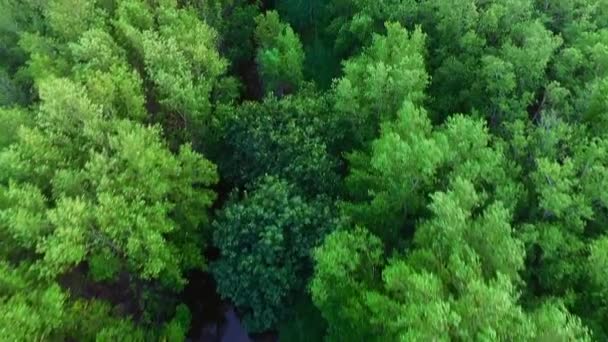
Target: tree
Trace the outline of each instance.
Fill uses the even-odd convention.
[[[365,305],[365,290],[371,287],[380,275],[380,268],[383,263],[383,257],[382,244],[380,240],[363,229],[356,229],[351,232],[343,230],[337,230],[326,237],[322,245],[314,250],[314,275],[310,283],[310,289],[313,302],[317,306],[328,323],[328,334],[327,339],[331,341],[345,339],[351,340],[358,339],[373,340],[379,331],[370,327],[369,313]]]
[[[65,321],[65,303],[67,295],[56,284],[46,288],[42,286],[34,286],[25,279],[20,271],[3,262],[0,268],[0,289],[2,290],[0,298],[0,307],[2,311],[0,318],[2,325],[0,329],[0,337],[5,340],[20,341],[26,341],[31,338],[46,339],[55,337],[58,329]]]
[[[512,178],[510,170],[517,171],[504,157],[500,147],[494,146],[487,128],[480,121],[457,115],[448,120],[443,127],[434,130],[425,111],[409,102],[404,102],[395,122],[388,122],[383,125],[381,136],[372,142],[370,153],[356,152],[349,156],[351,171],[345,180],[352,199],[343,206],[345,213],[355,224],[364,225],[391,246],[396,246],[406,241],[413,232],[412,227],[418,217],[424,214],[428,199],[427,195],[435,189],[445,189],[450,182],[458,177],[469,179],[477,184],[485,184],[484,190],[487,200],[494,198],[499,199],[511,208],[515,208],[520,189]]]
[[[336,49],[342,54],[350,55],[358,52],[361,48],[366,46],[372,41],[374,34],[383,34],[385,31],[385,22],[400,22],[403,26],[412,27],[417,18],[418,10],[418,5],[415,1],[407,0],[391,0],[380,3],[367,0],[336,0],[327,3],[326,8],[329,18],[326,30],[330,32],[334,38],[334,44]]]
[[[281,22],[278,14],[275,10],[260,15],[255,19],[256,23],[255,36],[258,47],[256,55],[256,61],[263,84],[266,93],[272,93],[278,96],[288,93],[291,93],[298,89],[303,81],[303,65],[305,56],[301,42],[296,34],[289,25]]]
[[[212,265],[212,271],[218,281],[218,288],[223,297],[230,298],[238,310],[244,314],[244,322],[249,332],[257,332],[269,329],[286,316],[297,295],[302,293],[311,270],[310,259],[310,250],[318,244],[324,235],[331,227],[331,218],[330,207],[321,199],[309,201],[302,197],[292,185],[275,177],[263,177],[244,196],[240,201],[234,200],[223,209],[214,224],[214,242],[221,250],[221,258]]]
[[[9,252],[23,254],[38,278],[48,282],[74,271],[81,265],[86,264],[92,281],[117,281],[119,274],[126,273],[133,283],[133,298],[137,302],[145,283],[156,282],[171,291],[179,290],[185,284],[184,273],[190,269],[204,267],[200,251],[205,242],[203,228],[207,219],[206,210],[212,203],[216,195],[207,188],[218,181],[214,165],[184,145],[176,156],[171,154],[161,139],[159,127],[146,127],[128,120],[104,118],[101,108],[90,101],[83,88],[65,79],[49,79],[40,83],[41,106],[32,127],[19,130],[17,141],[0,154],[0,167],[3,171],[0,183],[6,187],[5,204],[0,211],[0,227],[9,244]]]
[[[425,36],[420,29],[409,32],[404,29],[398,24],[386,24],[387,32],[385,36],[375,35],[371,46],[363,51],[361,55],[345,61],[343,69],[344,76],[335,82],[335,110],[343,121],[344,128],[351,136],[353,147],[358,147],[376,137],[381,122],[395,118],[398,111],[404,101],[410,101],[417,105],[421,105],[424,98],[424,90],[428,82],[428,76],[425,70],[424,61],[424,48]]]
[[[448,191],[434,193],[429,208],[432,217],[420,224],[415,234],[413,247],[406,253],[396,255],[385,262],[382,257],[381,241],[361,229],[332,233],[315,253],[315,274],[311,283],[312,298],[330,324],[328,340],[340,340],[346,335],[353,339],[379,340],[416,339],[457,340],[483,339],[498,340],[537,340],[549,336],[569,337],[584,340],[590,339],[588,333],[578,320],[566,313],[562,307],[548,303],[536,312],[527,312],[519,305],[516,287],[524,261],[523,244],[514,236],[510,223],[510,212],[499,202],[495,202],[483,209],[477,209],[483,196],[476,191],[473,183],[457,177],[451,184]],[[548,325],[547,320],[551,321],[555,325]]]
[[[179,8],[175,5],[159,6],[153,11],[142,4],[131,4],[126,1],[118,11],[118,29],[131,46],[139,60],[143,62],[147,76],[154,86],[153,98],[161,107],[160,121],[172,134],[176,134],[178,143],[195,139],[195,144],[200,142],[199,132],[205,128],[211,114],[211,95],[220,78],[226,71],[227,63],[216,50],[217,41],[216,32],[197,17],[193,10]],[[154,27],[153,22],[159,26]]]
[[[18,140],[18,133],[21,127],[26,127],[31,125],[32,118],[30,113],[18,107],[12,108],[6,108],[0,107],[0,122],[2,126],[0,126],[3,134],[0,138],[0,150],[10,145]]]
[[[23,73],[32,80],[40,80],[49,77],[68,77],[86,84],[92,101],[98,102],[114,115],[128,115],[137,120],[161,123],[165,129],[165,134],[171,137],[171,147],[176,150],[181,143],[192,142],[196,145],[203,144],[204,130],[211,116],[214,90],[221,88],[224,93],[221,98],[232,99],[236,94],[226,86],[231,82],[223,77],[227,69],[227,62],[217,53],[217,32],[199,18],[193,9],[168,2],[154,6],[138,0],[121,1],[112,6],[101,2],[79,1],[75,2],[56,0],[43,6],[43,24],[21,34],[20,45],[30,58]]]
[[[275,175],[297,185],[307,193],[313,195],[321,193],[335,194],[339,183],[337,171],[339,164],[336,148],[340,138],[336,133],[334,120],[328,108],[330,104],[327,98],[314,93],[303,93],[279,99],[272,96],[268,97],[262,102],[246,102],[237,108],[227,107],[222,116],[218,114],[217,149],[213,154],[218,163],[222,177],[236,187],[246,186],[265,174]]]
[[[259,1],[233,0],[211,0],[202,2],[196,1],[188,1],[200,12],[206,23],[215,28],[218,32],[220,50],[231,62],[231,66],[235,71],[242,70],[250,60],[253,60],[255,56],[255,39],[254,34],[256,26],[255,18],[260,14],[261,3]]]

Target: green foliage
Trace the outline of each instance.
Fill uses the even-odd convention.
[[[303,73],[304,53],[302,45],[297,35],[289,25],[281,22],[277,11],[271,11],[256,17],[256,23],[255,36],[258,47],[256,57],[256,61],[265,91],[271,93],[281,96],[286,93],[291,93],[299,87],[303,80]]]
[[[133,321],[114,316],[110,305],[100,300],[77,300],[66,310],[65,331],[65,336],[76,336],[83,340],[98,341],[111,341],[115,339],[122,339],[132,341],[145,341],[145,332],[136,326]]]
[[[312,339],[318,341],[323,340],[327,330],[327,324],[319,311],[313,304],[309,296],[303,296],[297,300],[293,307],[293,313],[285,318],[279,325],[278,339],[297,342],[305,342]]]
[[[175,4],[152,5],[136,0],[119,1],[114,6],[101,2],[56,0],[43,6],[44,24],[20,34],[19,46],[31,57],[23,71],[22,76],[37,82],[47,77],[69,77],[86,85],[91,101],[103,106],[104,114],[127,117],[140,121],[146,120],[162,124],[171,140],[171,147],[176,149],[181,143],[192,141],[197,145],[202,143],[202,134],[211,115],[213,90],[220,86],[222,77],[227,69],[227,63],[217,52],[218,39],[216,31],[199,18],[193,9],[179,7]],[[232,94],[223,97],[231,98]]]
[[[207,219],[205,211],[213,202],[215,194],[206,188],[217,181],[215,167],[185,144],[175,156],[169,152],[160,138],[159,129],[120,119],[104,119],[101,108],[88,99],[83,88],[65,79],[49,79],[41,83],[40,96],[43,101],[33,127],[20,129],[16,143],[2,152],[3,182],[9,181],[6,191],[8,205],[0,210],[0,226],[3,234],[14,244],[13,249],[22,249],[30,255],[32,267],[40,278],[50,281],[73,270],[82,263],[90,263],[92,277],[96,280],[113,280],[119,272],[126,272],[141,280],[156,280],[174,291],[179,289],[185,282],[183,274],[186,270],[203,267],[200,251],[205,242],[201,226]],[[106,331],[103,336],[119,333]]]
[[[431,218],[420,224],[414,238],[414,247],[404,255],[398,255],[384,263],[382,256],[382,247],[379,239],[360,229],[349,232],[338,232],[330,235],[315,254],[315,275],[311,283],[312,297],[329,324],[328,340],[340,340],[345,336],[355,340],[416,340],[420,339],[441,340],[542,340],[548,336],[586,340],[590,337],[577,319],[571,317],[559,307],[548,304],[538,313],[528,313],[519,306],[516,285],[519,279],[518,273],[524,266],[523,244],[512,233],[509,213],[499,201],[489,205],[479,215],[472,214],[480,204],[481,197],[470,182],[458,177],[450,186],[450,190],[433,194],[430,206]],[[546,320],[551,320],[555,325],[548,326]]]
[[[329,23],[326,30],[335,37],[335,48],[339,51],[346,54],[356,52],[371,42],[374,33],[382,33],[385,28],[384,23],[388,21],[392,22],[402,20],[402,24],[412,24],[416,17],[418,11],[417,6],[417,2],[412,0],[392,0],[380,2],[367,0],[335,0],[327,3],[326,8],[330,16]]]
[[[256,25],[255,18],[260,14],[260,1],[234,0],[215,0],[205,1],[187,0],[200,12],[206,23],[215,28],[219,33],[220,47],[220,51],[231,61],[232,67],[237,68],[242,66],[254,58],[255,54],[255,41],[254,33]]]
[[[330,227],[331,210],[322,199],[308,201],[299,195],[294,187],[286,182],[274,177],[264,177],[251,189],[245,193],[240,201],[233,200],[223,209],[214,225],[214,243],[221,249],[221,258],[212,265],[212,271],[218,281],[218,289],[222,296],[231,299],[239,311],[244,314],[244,322],[248,330],[254,332],[263,331],[272,327],[284,316],[295,299],[296,294],[304,288],[310,272],[310,250],[318,244]]]
[[[187,11],[168,8],[159,10],[157,18],[160,24],[158,32],[144,32],[142,41],[146,70],[155,87],[157,100],[167,111],[172,111],[184,116],[195,124],[209,114],[210,106],[208,100],[215,79],[224,72],[226,65],[214,48],[216,38],[213,30],[196,18],[194,14]]]
[[[190,326],[191,317],[190,313],[188,309],[185,305],[181,304],[176,308],[176,312],[174,318],[170,322],[165,325],[164,330],[163,336],[161,338],[162,341],[176,342],[179,341],[185,341],[189,326]]]
[[[371,340],[378,331],[370,326],[369,314],[365,304],[365,290],[370,287],[379,276],[379,268],[383,262],[382,244],[380,240],[362,229],[357,229],[351,232],[338,231],[331,234],[326,238],[322,246],[315,250],[314,256],[315,262],[315,273],[310,285],[313,302],[320,310],[323,316],[328,322],[328,340],[353,339],[362,339]]]
[[[336,172],[339,162],[333,153],[337,138],[334,133],[335,122],[327,108],[329,104],[326,98],[314,94],[308,95],[302,94],[297,96],[287,96],[280,99],[270,96],[262,102],[247,102],[235,109],[227,108],[226,114],[220,117],[218,136],[222,139],[217,143],[220,147],[216,153],[221,173],[224,178],[238,187],[242,187],[254,181],[265,174],[276,175],[296,185],[310,194],[327,193],[331,194],[336,192],[339,179]]]
[[[0,323],[2,323],[0,330],[0,338],[7,341],[27,341],[33,338],[43,340],[57,337],[57,330],[64,324],[65,316],[65,304],[67,296],[57,284],[45,287],[28,282],[23,276],[19,270],[13,268],[3,261],[0,267]]]
[[[518,190],[507,171],[512,168],[506,160],[501,150],[492,146],[491,137],[481,122],[459,115],[452,118],[440,129],[433,131],[425,111],[415,106],[410,102],[405,102],[399,112],[397,121],[384,124],[380,138],[371,143],[371,153],[355,152],[349,156],[351,171],[346,180],[347,187],[355,200],[344,205],[345,213],[357,224],[365,225],[385,241],[392,245],[407,237],[414,220],[424,214],[428,199],[428,194],[434,189],[443,189],[452,181],[460,177],[470,180],[484,187],[484,199],[497,198],[512,208],[516,205]]]
[[[398,24],[386,24],[387,32],[385,36],[375,35],[371,46],[360,55],[344,62],[344,76],[335,82],[335,109],[345,122],[345,129],[352,137],[353,142],[356,146],[362,142],[367,142],[377,135],[379,126],[382,121],[394,119],[404,101],[410,101],[418,105],[424,100],[424,90],[428,82],[428,78],[424,64],[424,49],[425,35],[418,29],[409,33]]]
[[[20,108],[4,108],[0,107],[0,131],[4,132],[0,138],[0,149],[7,147],[18,140],[18,133],[21,128],[31,125],[32,118],[30,113]]]
[[[0,329],[0,338],[7,341],[54,340],[63,340],[77,337],[83,340],[98,340],[105,341],[109,331],[115,331],[115,336],[134,341],[144,341],[144,335],[127,319],[115,317],[111,311],[111,307],[101,301],[93,300],[87,301],[79,300],[70,305],[69,294],[56,283],[41,282],[24,264],[15,268],[3,261],[0,265],[0,321],[3,325]]]
[[[193,271],[206,271],[205,255],[214,255],[210,271],[223,299],[234,304],[250,331],[274,330],[285,340],[386,341],[569,341],[608,340],[608,288],[606,284],[608,261],[608,136],[608,2],[604,0],[422,0],[262,0],[0,0],[0,340],[182,341],[216,310],[207,300],[213,294],[201,293],[202,305],[183,291]]]

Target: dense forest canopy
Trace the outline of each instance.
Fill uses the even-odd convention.
[[[233,306],[249,333],[273,332],[286,341],[608,341],[608,0],[0,0],[0,341],[181,341],[199,338],[202,313],[218,309],[202,298],[217,297]],[[216,288],[194,286],[196,273],[212,278]]]

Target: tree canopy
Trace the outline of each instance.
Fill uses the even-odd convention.
[[[608,195],[608,0],[385,0],[209,0],[0,0],[0,341],[195,341],[212,326],[221,328],[224,309],[232,306],[247,332],[276,334],[280,340],[377,341],[602,341],[608,339]]]

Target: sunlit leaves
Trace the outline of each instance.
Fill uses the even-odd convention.
[[[304,53],[302,45],[298,37],[289,25],[281,22],[277,12],[272,11],[256,17],[256,23],[255,36],[258,47],[256,59],[264,86],[267,93],[273,93],[279,96],[292,92],[298,88],[303,80],[303,73]]]
[[[205,243],[203,229],[208,220],[206,210],[216,197],[208,187],[218,182],[215,166],[184,144],[177,155],[169,151],[158,127],[147,127],[135,122],[104,116],[101,108],[88,99],[86,89],[66,79],[49,79],[41,83],[41,106],[32,128],[21,128],[14,144],[2,151],[1,166],[8,171],[1,180],[8,185],[0,201],[0,233],[15,242],[10,249],[2,248],[3,253],[26,253],[37,277],[49,283],[87,263],[94,280],[114,280],[118,272],[126,272],[136,279],[160,282],[163,286],[175,290],[184,285],[184,271],[203,267],[204,261],[200,252]]]
[[[428,81],[423,55],[424,53],[425,36],[420,29],[409,32],[397,24],[386,24],[387,32],[385,36],[375,35],[372,45],[360,55],[344,62],[344,76],[336,81],[335,87],[336,99],[336,109],[349,125],[345,129],[353,129],[352,136],[355,146],[376,136],[381,121],[395,118],[404,101],[410,101],[419,106],[424,98],[424,91]]]
[[[380,276],[383,254],[381,241],[363,229],[357,229],[351,232],[347,231],[338,231],[333,233],[326,238],[322,246],[315,250],[314,254],[315,266],[315,274],[310,284],[312,299],[328,323],[328,340],[337,341],[344,338],[353,339],[371,339],[377,331],[370,328],[370,318],[365,307],[365,292]]]

